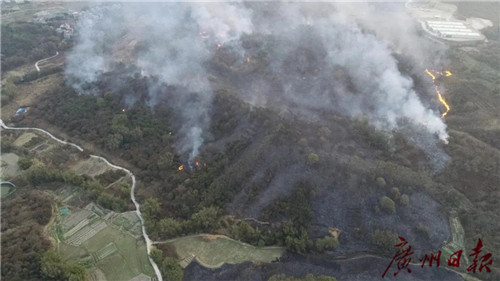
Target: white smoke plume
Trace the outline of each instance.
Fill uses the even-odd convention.
[[[284,43],[272,51],[274,71],[279,78],[283,91],[278,94],[274,90],[274,100],[282,106],[287,104],[293,109],[303,111],[309,108],[309,113],[329,109],[342,112],[350,116],[364,115],[368,117],[373,125],[380,129],[391,130],[398,128],[398,122],[404,120],[426,128],[428,133],[438,136],[443,142],[447,142],[446,126],[436,110],[431,110],[424,105],[415,91],[412,79],[400,72],[389,44],[373,34],[364,32],[351,15],[344,12],[345,6],[339,12],[338,5],[308,4],[281,4],[274,14],[266,14],[266,18],[258,18],[260,32],[266,32],[283,38]],[[410,48],[409,39],[415,35],[414,43],[422,40],[415,34],[408,34],[406,39],[393,43],[403,49]],[[252,100],[258,104],[270,104],[270,98],[267,94],[264,101]],[[424,55],[424,51],[411,54],[416,58]],[[252,92],[259,91],[254,86],[250,86]],[[384,28],[377,28],[382,35]],[[263,91],[269,91],[269,87],[263,87]],[[279,20],[280,24],[271,24]],[[258,84],[266,84],[259,80]],[[365,17],[364,22],[370,21]],[[391,24],[398,25],[398,21]]]
[[[78,27],[79,34],[75,47],[68,56],[67,79],[79,92],[85,92],[85,86],[97,82],[103,72],[112,71],[117,62],[127,61],[141,70],[142,75],[153,77],[149,90],[149,103],[153,106],[161,101],[168,103],[182,122],[176,147],[180,154],[188,156],[191,161],[198,153],[208,126],[212,99],[209,62],[217,55],[219,49],[230,49],[236,57],[237,64],[242,65],[246,57],[254,54],[242,44],[243,35],[262,35],[269,39],[258,48],[268,53],[269,69],[264,73],[253,75],[249,81],[236,81],[240,96],[256,106],[277,107],[292,113],[312,118],[325,111],[338,112],[351,116],[365,115],[372,125],[387,131],[398,129],[401,123],[424,127],[427,134],[436,136],[443,141],[447,141],[446,127],[437,110],[427,108],[414,88],[412,79],[400,72],[393,54],[394,49],[407,52],[416,47],[410,43],[412,39],[419,40],[417,32],[408,32],[403,40],[398,40],[389,34],[384,26],[368,29],[371,22],[379,22],[379,18],[352,16],[351,9],[326,3],[164,3],[130,4],[100,8],[83,16]],[[415,61],[426,53],[413,50],[412,55]]]
[[[131,63],[141,70],[142,75],[156,78],[150,80],[149,104],[154,107],[160,99],[167,101],[183,124],[179,130],[180,137],[175,145],[181,155],[189,155],[189,162],[196,156],[203,141],[203,131],[208,127],[212,93],[207,73],[204,66],[210,59],[217,47],[239,38],[243,32],[251,33],[250,11],[236,5],[219,3],[195,4],[167,3],[155,3],[153,4],[136,4],[106,5],[92,9],[83,15],[77,27],[78,36],[76,45],[68,56],[68,65],[66,71],[67,81],[80,93],[92,93],[96,91],[92,85],[100,80],[103,73],[122,62]],[[127,96],[127,100],[132,104],[136,101]],[[164,86],[174,86],[174,91]]]
[[[354,18],[357,23],[364,29],[372,32],[385,41],[394,52],[398,54],[402,54],[411,59],[414,67],[418,74],[422,74],[424,68],[437,68],[446,62],[444,52],[448,49],[446,44],[431,40],[425,37],[425,32],[422,30],[421,23],[411,16],[409,11],[406,10],[404,3],[396,3],[392,2],[384,3],[365,3],[335,2],[334,8],[346,16]]]
[[[100,80],[101,75],[108,70],[108,65],[106,61],[105,51],[103,43],[109,40],[113,37],[109,32],[106,27],[114,25],[115,18],[111,14],[109,17],[104,15],[105,10],[98,7],[93,9],[91,13],[86,13],[79,21],[76,27],[79,33],[78,44],[76,44],[71,52],[67,56],[66,74],[69,81],[78,93],[88,93],[94,91],[90,85]]]

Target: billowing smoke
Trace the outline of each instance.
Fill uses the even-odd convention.
[[[373,125],[380,129],[391,130],[398,128],[401,122],[424,126],[429,134],[436,135],[443,141],[447,142],[446,126],[436,110],[431,110],[425,106],[416,92],[411,78],[402,74],[398,68],[397,63],[388,44],[380,39],[374,34],[363,31],[348,13],[341,13],[337,6],[307,3],[282,5],[272,10],[277,11],[257,18],[259,32],[273,34],[277,39],[270,55],[274,76],[269,80],[265,77],[256,81],[257,87],[252,81],[248,87],[247,98],[258,105],[277,104],[290,110],[299,111],[308,115],[328,110],[338,111],[351,116],[363,115],[368,117]],[[261,95],[262,100],[254,98],[252,92],[267,92],[267,95]],[[409,34],[407,39],[396,44],[408,48]]]
[[[402,54],[407,58],[412,59],[412,65],[417,73],[415,74],[422,74],[424,68],[438,68],[446,63],[444,54],[447,49],[447,45],[427,38],[425,36],[420,23],[410,16],[410,12],[406,10],[405,4],[401,3],[363,3],[335,2],[334,7],[344,15],[354,18],[361,27],[366,30],[371,31],[386,42],[395,53]]]
[[[153,3],[148,4],[124,4],[95,9],[83,16],[78,27],[79,35],[76,45],[68,56],[67,79],[80,93],[88,92],[105,71],[113,71],[119,62],[126,62],[140,69],[143,76],[149,77],[149,104],[153,106],[163,101],[170,105],[182,123],[179,133],[180,137],[175,146],[181,154],[192,160],[198,153],[208,126],[212,99],[212,87],[208,77],[215,74],[210,70],[210,61],[223,53],[233,58],[226,61],[230,69],[234,69],[234,85],[241,98],[256,106],[273,107],[305,118],[320,119],[321,112],[338,112],[350,116],[366,115],[373,126],[389,131],[410,125],[425,129],[425,134],[447,141],[446,127],[436,108],[430,110],[421,100],[421,94],[415,91],[412,79],[400,72],[392,48],[408,51],[412,34],[406,34],[405,40],[389,44],[380,38],[391,40],[382,28],[366,29],[370,20],[364,19],[360,26],[354,17],[345,12],[346,8],[328,4],[246,3]],[[237,74],[242,68],[261,53],[266,53],[267,66],[261,73]],[[256,47],[242,47],[249,36],[259,37]],[[413,52],[414,59],[421,54]]]
[[[66,71],[67,81],[81,94],[95,93],[95,85],[100,79],[103,73],[124,65],[119,62],[132,64],[141,71],[141,75],[154,78],[149,80],[149,97],[148,104],[153,107],[161,100],[170,105],[180,121],[179,138],[175,145],[181,155],[188,156],[190,162],[196,156],[203,141],[203,133],[209,125],[209,114],[212,98],[212,91],[205,66],[212,56],[217,47],[239,38],[243,32],[251,33],[250,11],[230,4],[198,4],[158,3],[149,5],[129,4],[96,7],[84,14],[77,27],[78,35],[77,44],[68,56],[68,65]],[[134,104],[136,100],[129,96],[125,96],[126,103]]]
[[[72,51],[67,56],[67,65],[65,70],[69,83],[80,93],[89,93],[95,90],[92,85],[100,80],[101,75],[109,70],[109,66],[106,57],[106,48],[109,48],[116,38],[116,34],[119,34],[122,27],[115,24],[117,20],[116,15],[107,13],[106,9],[98,8],[93,9],[91,13],[86,13],[79,21],[76,27],[79,33],[78,43],[74,47]],[[113,33],[108,29],[113,26]]]

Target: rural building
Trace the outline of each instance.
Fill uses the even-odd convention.
[[[16,112],[17,115],[26,113],[27,112],[27,108],[23,107],[20,107]]]
[[[430,20],[426,20],[425,23],[425,27],[434,35],[441,38],[446,39],[456,39],[462,41],[473,41],[484,40],[485,38],[482,34],[475,30],[466,26],[464,22],[458,21],[431,20]]]

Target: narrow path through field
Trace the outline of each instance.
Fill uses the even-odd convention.
[[[46,58],[40,60],[35,63],[35,67],[38,72],[40,72],[40,69],[38,65],[41,62],[43,62],[50,59],[55,57],[59,55],[59,54],[58,50],[55,55],[50,57]]]
[[[150,258],[150,253],[152,242],[147,234],[145,229],[144,220],[141,213],[139,204],[136,200],[135,195],[136,180],[135,176],[132,172],[125,168],[112,164],[105,158],[100,156],[94,155],[90,155],[90,157],[100,159],[113,168],[121,170],[127,173],[132,179],[131,194],[130,194],[132,202],[133,202],[136,208],[136,213],[139,218],[141,222],[142,228],[142,233],[144,238],[146,242],[146,247],[148,255],[149,260],[157,275],[158,281],[163,281],[158,265]],[[5,129],[16,130],[36,130],[46,134],[51,138],[56,141],[63,144],[72,146],[82,152],[85,150],[76,144],[64,141],[54,136],[50,133],[44,130],[39,128],[27,127],[23,128],[9,127],[0,118],[0,126]]]

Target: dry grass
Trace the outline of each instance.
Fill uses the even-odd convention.
[[[10,117],[14,115],[18,108],[22,106],[32,106],[37,99],[41,96],[48,90],[61,83],[63,77],[61,73],[49,75],[33,81],[16,85],[16,96],[7,104],[2,106],[1,115],[2,119],[6,120]],[[29,114],[29,110],[28,112],[25,114]]]
[[[38,136],[34,133],[30,132],[26,132],[21,135],[15,140],[13,144],[16,146],[21,147],[30,141],[32,138]]]
[[[17,176],[20,172],[17,163],[18,159],[19,161],[19,156],[13,153],[7,153],[1,155],[2,164],[1,171],[1,175],[2,179],[9,179],[9,178]]]
[[[80,175],[85,174],[92,176],[95,176],[103,173],[112,168],[104,162],[98,159],[92,158],[88,158],[88,159],[76,162],[75,164],[70,167],[70,169],[76,171],[74,172]]]
[[[268,263],[280,257],[284,253],[284,248],[278,247],[263,247],[261,248],[237,241],[221,235],[197,235],[193,236],[188,236],[175,239],[168,243],[175,247],[177,253],[181,259],[187,258],[194,254],[197,261],[204,266],[210,268],[216,268],[221,266],[226,263],[231,264],[236,264],[251,261],[255,263]]]

